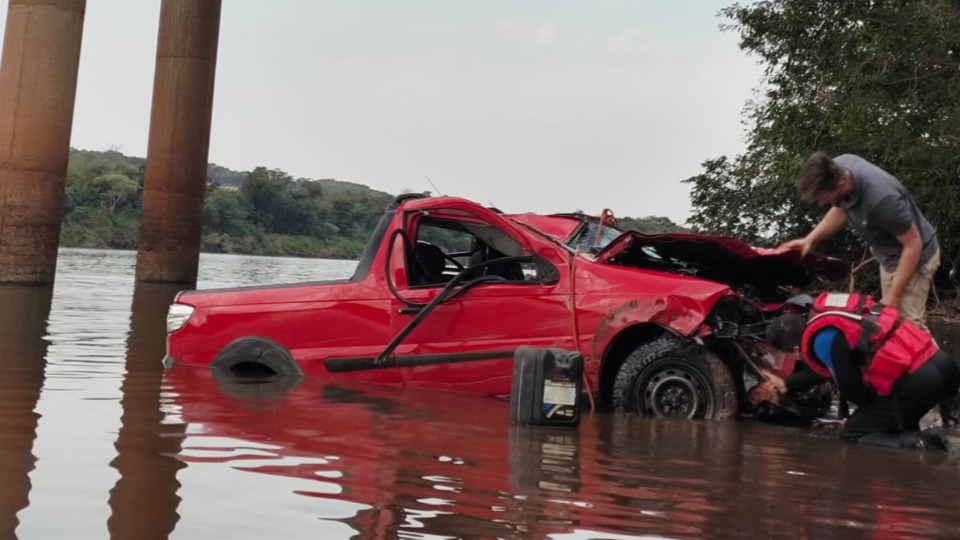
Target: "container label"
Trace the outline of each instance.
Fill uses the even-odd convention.
[[[576,384],[572,382],[558,381],[548,380],[544,380],[543,395],[543,404],[566,405],[576,405]]]

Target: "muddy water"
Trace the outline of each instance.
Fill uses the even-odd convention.
[[[601,413],[586,418],[578,430],[556,430],[510,427],[505,401],[381,387],[328,386],[317,380],[269,385],[218,382],[202,371],[162,368],[164,312],[175,290],[162,286],[133,286],[134,253],[63,250],[55,288],[0,287],[0,538],[418,538],[714,538],[737,537],[884,538],[960,536],[960,462],[956,457],[849,446],[833,434],[754,423],[663,422]],[[203,255],[200,287],[340,277],[353,271],[349,262]]]

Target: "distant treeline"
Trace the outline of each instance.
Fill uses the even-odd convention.
[[[329,179],[294,179],[283,171],[259,167],[249,172],[237,172],[211,163],[208,169],[208,181],[204,204],[202,250],[208,252],[331,258],[354,258],[358,257],[377,222],[393,196],[362,185]],[[136,249],[138,236],[145,162],[144,158],[130,157],[116,151],[71,150],[67,180],[61,244],[66,247],[83,247]],[[621,228],[633,228],[650,233],[684,230],[665,217],[620,218]]]
[[[260,167],[250,172],[237,172],[212,164],[208,168],[208,181],[204,204],[202,250],[210,252],[333,258],[357,258],[373,228],[393,196],[360,185],[332,180],[295,179],[282,171]],[[66,186],[65,211],[61,242],[63,246],[133,249],[137,248],[145,159],[126,156],[116,151],[104,152],[73,150],[70,157]]]

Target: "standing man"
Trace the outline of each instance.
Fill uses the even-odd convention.
[[[799,195],[803,201],[830,208],[820,222],[806,237],[785,242],[782,247],[801,251],[804,256],[820,242],[832,236],[848,222],[854,230],[869,246],[880,267],[882,296],[881,304],[898,309],[909,321],[926,330],[925,318],[926,304],[933,277],[940,263],[940,252],[935,230],[919,210],[913,198],[897,178],[861,157],[845,153],[832,159],[825,152],[815,152],[804,164],[796,182]]]

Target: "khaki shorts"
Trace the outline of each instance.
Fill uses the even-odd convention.
[[[940,250],[938,249],[927,262],[919,267],[904,290],[899,310],[904,317],[923,329],[927,329],[925,322],[926,307],[930,289],[934,275],[940,265]],[[881,289],[884,296],[891,287],[895,272],[888,272],[881,265],[880,270]]]

